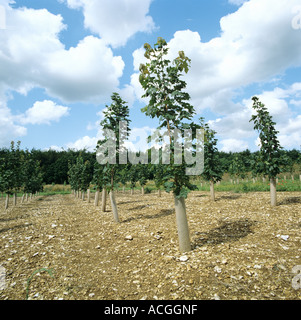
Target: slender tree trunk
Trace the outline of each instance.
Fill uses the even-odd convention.
[[[22,205],[24,201],[25,194],[23,194],[21,200]]]
[[[87,195],[88,203],[90,203],[90,189],[87,189]]]
[[[300,183],[301,181],[301,175],[299,175]]]
[[[9,203],[9,194],[6,194],[5,206],[5,210],[8,209]]]
[[[99,190],[98,188],[95,194],[94,205],[94,206],[98,206],[99,200]]]
[[[191,251],[191,247],[189,231],[188,223],[186,214],[185,199],[183,198],[179,198],[179,199],[174,195],[175,204],[176,218],[177,226],[179,241],[179,248],[181,252],[186,252]]]
[[[132,187],[131,191],[131,195],[135,194],[134,193],[134,189]]]
[[[106,212],[106,204],[107,192],[105,188],[103,188],[102,193],[102,212]]]
[[[115,222],[119,223],[120,222],[119,219],[117,206],[115,198],[115,195],[113,190],[111,190],[110,193],[111,206],[112,206],[113,215]]]
[[[15,192],[13,195],[13,205],[16,206],[17,202],[17,195]]]
[[[212,181],[210,181],[210,197],[212,201],[215,201],[215,195],[214,186],[214,182]]]
[[[161,188],[159,188],[158,191],[158,196],[161,197]]]
[[[142,185],[141,190],[142,195],[144,195],[144,185],[143,187]]]
[[[28,202],[28,193],[26,193],[25,201]]]
[[[82,199],[83,202],[85,198],[85,191],[81,191]]]
[[[270,181],[270,190],[271,204],[272,206],[276,206],[277,205],[276,190],[276,182],[275,178],[271,178]]]
[[[125,186],[123,186],[123,193],[125,193]]]

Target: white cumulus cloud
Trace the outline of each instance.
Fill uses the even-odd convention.
[[[293,105],[291,103],[293,97],[300,97],[301,93],[301,83],[298,82],[293,84],[285,89],[278,87],[272,90],[255,94],[268,110],[273,120],[276,124],[276,130],[279,131],[278,138],[282,146],[287,149],[295,148],[299,148],[301,140],[301,115],[299,115],[292,109]],[[258,133],[253,129],[254,123],[250,122],[251,116],[256,113],[252,108],[253,102],[250,96],[248,99],[244,99],[239,103],[240,107],[236,112],[228,114],[221,118],[215,120],[209,121],[209,124],[226,143],[223,148],[223,151],[231,147],[231,143],[239,137],[242,139],[249,139],[253,136],[258,136]],[[258,137],[255,141],[255,146],[258,147],[259,142]]]
[[[21,115],[20,120],[19,118],[20,123],[25,124],[49,124],[54,121],[57,122],[63,117],[69,115],[70,108],[58,105],[52,101],[48,100],[42,101],[36,101],[33,106],[26,111],[25,114]]]
[[[152,0],[83,0],[65,0],[69,7],[75,9],[83,9],[85,27],[101,37],[106,43],[116,47],[125,45],[129,38],[131,38],[136,32],[150,32],[155,29],[155,24],[151,16],[148,15],[149,10]]]
[[[94,152],[96,148],[97,143],[99,139],[97,137],[93,137],[85,136],[81,138],[80,138],[74,142],[67,143],[67,148],[73,149],[76,150],[82,150],[86,149],[87,151]]]
[[[202,114],[205,109],[209,110],[218,117],[220,121],[212,121],[212,125],[224,141],[223,150],[227,150],[233,145],[235,149],[247,146],[247,144],[235,142],[238,136],[242,139],[249,139],[254,133],[252,125],[249,121],[252,114],[252,96],[247,100],[237,102],[237,94],[242,93],[245,87],[254,84],[264,84],[282,76],[287,69],[301,66],[301,50],[300,31],[292,29],[292,20],[294,16],[292,8],[300,4],[300,0],[251,0],[247,1],[231,0],[232,4],[241,5],[236,11],[221,18],[220,23],[220,35],[207,42],[203,42],[200,33],[189,30],[178,30],[168,43],[170,60],[175,58],[180,50],[184,50],[185,54],[191,59],[191,67],[184,79],[187,83],[187,90],[191,97],[191,102],[195,107],[198,113]],[[295,83],[288,89],[279,87],[274,90],[264,90],[253,94],[258,96],[267,106],[281,133],[287,132],[287,128],[296,127],[296,112],[292,109],[301,106],[299,84]],[[131,76],[131,84],[138,99],[144,92],[138,80],[138,68],[140,63],[144,63],[143,49],[139,48],[133,53],[135,73]],[[292,140],[297,145],[297,133]],[[285,140],[283,135],[282,141],[289,141],[289,137]]]
[[[10,142],[13,140],[18,139],[26,135],[27,131],[26,127],[20,125],[16,123],[14,117],[11,113],[10,109],[5,104],[0,102],[0,146],[9,146]]]
[[[249,148],[248,144],[246,141],[238,139],[225,139],[220,142],[223,146],[221,149],[221,151],[226,152],[240,152],[245,150]]]
[[[232,113],[235,108],[233,104],[220,104],[221,95],[229,95],[237,89],[250,84],[268,81],[291,67],[301,66],[301,48],[300,33],[292,28],[291,23],[293,16],[291,10],[293,6],[298,4],[301,0],[249,0],[235,12],[220,19],[221,35],[207,42],[203,42],[199,33],[188,30],[177,31],[169,42],[170,59],[176,57],[180,50],[184,50],[186,55],[191,59],[191,68],[184,78],[187,83],[187,91],[191,94],[192,102],[199,111],[208,107],[215,106],[213,111],[223,113]],[[135,71],[138,71],[139,64],[144,62],[143,49],[139,48],[133,54]],[[141,87],[139,83],[131,81],[138,97],[141,92]]]
[[[80,41],[76,46],[67,50],[59,38],[61,32],[66,28],[61,15],[55,15],[44,9],[38,10],[27,8],[20,8],[14,9],[8,6],[6,11],[7,29],[0,33],[0,63],[1,67],[0,80],[0,94],[10,89],[25,94],[33,88],[38,87],[44,88],[49,95],[67,102],[87,102],[100,103],[104,102],[109,94],[119,87],[119,79],[123,75],[124,63],[120,56],[115,56],[104,40],[93,36],[88,36]]]
[[[93,36],[89,36],[80,41],[77,47],[72,47],[68,50],[58,50],[48,57],[45,73],[46,77],[38,79],[39,81],[46,89],[49,95],[60,97],[63,101],[74,102],[78,101],[87,102],[92,102],[96,103],[105,100],[108,95],[119,86],[119,79],[122,75],[125,64],[120,56],[115,57],[111,49],[105,45],[103,40]]]

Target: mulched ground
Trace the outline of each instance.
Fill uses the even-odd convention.
[[[0,199],[0,269],[5,271],[5,283],[0,284],[0,300],[27,299],[39,300],[54,300],[111,299],[115,300],[162,299],[222,299],[234,300],[259,299],[263,300],[278,299],[301,299],[301,276],[292,271],[295,266],[301,266],[301,193],[278,193],[278,207],[272,208],[269,203],[269,193],[256,193],[238,194],[221,192],[216,194],[217,199],[213,204],[209,199],[209,194],[205,192],[194,192],[189,195],[186,204],[193,251],[184,254],[179,252],[173,200],[172,195],[163,193],[160,199],[157,194],[141,194],[136,191],[135,195],[116,193],[121,224],[114,223],[108,198],[107,212],[102,213],[100,207],[94,207],[94,201],[80,200],[71,195],[40,196],[4,211],[4,198]],[[32,280],[27,281],[36,270]]]

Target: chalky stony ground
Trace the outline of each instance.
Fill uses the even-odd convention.
[[[222,299],[259,299],[263,300],[276,299],[301,299],[301,288],[294,289],[291,284],[296,275],[292,271],[293,267],[301,264],[301,193],[278,193],[278,207],[272,208],[269,203],[269,193],[250,193],[246,194],[224,193],[216,193],[216,202],[212,203],[209,199],[209,194],[205,192],[194,192],[189,194],[186,204],[193,251],[184,254],[179,252],[173,201],[172,195],[163,193],[160,199],[156,193],[141,195],[137,190],[134,195],[120,193],[116,194],[121,223],[114,223],[109,200],[106,213],[102,213],[100,207],[94,207],[93,195],[90,203],[75,198],[71,195],[39,196],[30,201],[4,211],[4,199],[0,198],[0,265],[5,268],[5,288],[0,291],[0,300],[26,299],[27,279],[38,269],[45,268],[33,276],[28,288],[28,298],[37,300],[80,299],[125,300],[148,299]],[[48,274],[45,269],[53,271],[53,278]]]

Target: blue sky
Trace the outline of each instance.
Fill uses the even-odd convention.
[[[9,146],[11,140],[21,140],[23,148],[54,149],[68,148],[93,150],[101,134],[99,123],[105,106],[110,104],[112,92],[118,92],[130,107],[133,149],[145,146],[144,138],[149,130],[157,125],[156,121],[148,118],[139,110],[148,102],[141,98],[142,90],[138,81],[139,66],[143,61],[143,46],[146,41],[153,46],[159,36],[165,38],[169,45],[170,58],[176,57],[178,51],[183,50],[192,61],[190,72],[183,77],[198,117],[203,116],[217,133],[219,149],[223,151],[241,151],[247,148],[253,151],[258,149],[258,136],[249,120],[252,114],[251,99],[256,94],[265,103],[277,124],[278,135],[281,145],[286,149],[301,148],[301,0],[185,0],[15,0],[0,0],[0,147]]]

